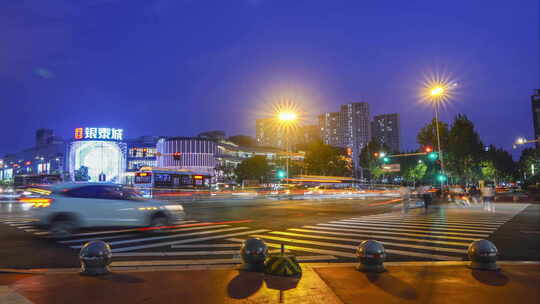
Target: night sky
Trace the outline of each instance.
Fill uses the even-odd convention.
[[[74,127],[97,126],[124,128],[126,136],[155,135],[173,135],[192,136],[202,131],[220,129],[230,135],[255,133],[255,118],[268,114],[276,100],[295,100],[306,112],[306,122],[326,111],[337,111],[341,103],[364,101],[370,103],[372,114],[399,112],[401,116],[404,148],[416,148],[415,137],[420,127],[432,118],[432,108],[418,102],[419,89],[427,74],[447,74],[459,84],[454,100],[444,109],[442,117],[446,122],[458,113],[465,113],[474,121],[485,144],[495,144],[510,150],[512,141],[519,135],[533,136],[530,96],[540,85],[539,73],[540,9],[538,0],[500,1],[463,0],[447,1],[384,1],[200,0],[1,0],[0,5],[0,101],[3,127],[0,131],[0,154],[33,146],[35,129],[42,127],[53,128],[58,135],[71,138]]]

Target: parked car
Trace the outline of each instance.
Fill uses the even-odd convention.
[[[181,220],[185,217],[183,206],[178,204],[145,199],[133,189],[114,184],[92,183],[66,183],[54,185],[44,190],[49,192],[39,197],[23,198],[24,202],[32,204],[31,215],[38,219],[37,225],[48,228],[53,237],[68,237],[80,228],[113,227],[153,227],[152,231],[161,231]]]

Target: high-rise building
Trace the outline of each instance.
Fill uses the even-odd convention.
[[[400,126],[399,115],[396,113],[393,114],[385,114],[374,116],[372,123],[371,129],[372,135],[372,139],[379,142],[380,144],[385,145],[389,148],[391,152],[400,152]]]
[[[351,148],[352,152],[353,160],[357,160],[363,147],[367,145],[371,138],[371,119],[370,115],[369,104],[364,102],[356,102],[358,103],[353,103],[341,105],[341,125],[343,136],[342,146],[346,148]],[[358,161],[354,161],[356,167],[358,165]]]
[[[320,130],[321,138],[324,143],[328,145],[340,147],[342,146],[342,135],[341,120],[341,116],[340,112],[328,112],[319,116],[319,126]]]
[[[532,108],[533,118],[534,138],[535,140],[540,138],[540,89],[537,89],[536,91],[531,97]],[[539,143],[537,141],[536,146],[537,148],[540,147]]]
[[[321,132],[321,136],[324,143],[333,146],[351,149],[355,167],[358,167],[358,158],[363,147],[367,145],[371,138],[371,129],[369,104],[364,102],[358,102],[341,105],[340,112],[331,112],[325,113],[319,116],[319,125]]]

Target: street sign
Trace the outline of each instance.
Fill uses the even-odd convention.
[[[385,164],[381,166],[381,168],[383,171],[384,172],[400,172],[400,164]]]

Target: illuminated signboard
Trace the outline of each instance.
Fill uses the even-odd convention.
[[[76,128],[74,132],[74,138],[77,140],[93,139],[102,140],[123,140],[123,129],[107,128],[98,128],[86,127],[84,128]]]

